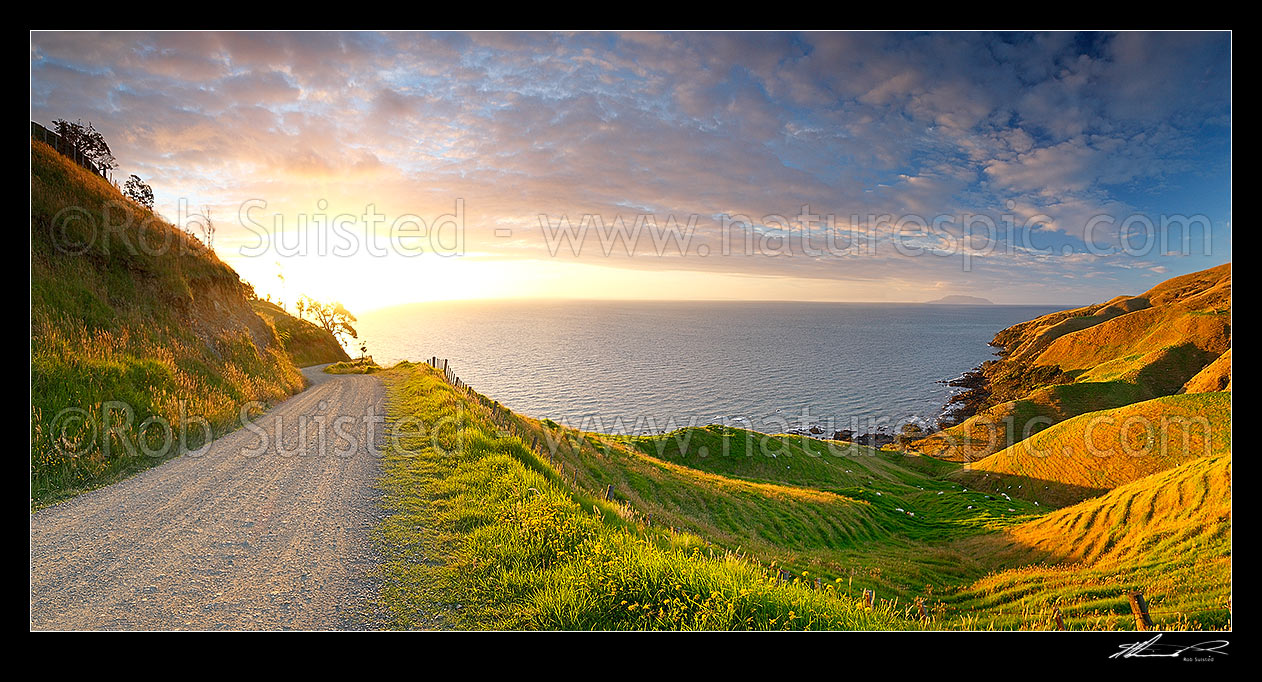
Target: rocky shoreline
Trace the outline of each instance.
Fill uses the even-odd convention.
[[[953,379],[935,382],[964,390],[954,394],[948,399],[933,427],[937,430],[943,430],[959,424],[990,406],[992,395],[992,382],[989,372],[998,365],[1007,354],[1007,350],[993,339],[988,345],[999,349],[995,354],[999,358],[987,360],[977,367]],[[898,434],[887,433],[883,426],[876,431],[857,434],[852,430],[837,430],[832,432],[831,440],[846,442],[878,448],[899,443],[905,444],[930,434],[918,426],[910,423],[903,426],[903,431]],[[817,425],[804,429],[789,429],[786,434],[820,438],[828,432]]]
[[[856,435],[855,431],[846,429],[832,431],[830,440],[847,442],[874,447],[881,447],[892,444],[898,440],[896,436],[886,433],[882,428],[875,432]],[[789,429],[785,433],[789,435],[795,435],[821,439],[829,433],[817,425],[806,429]]]

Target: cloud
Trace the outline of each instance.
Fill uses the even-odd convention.
[[[888,213],[1050,216],[1052,223],[1027,230],[1083,240],[1091,217],[1170,209],[1161,197],[1195,173],[1229,183],[1230,43],[1229,34],[715,33],[546,34],[542,33],[35,33],[31,38],[32,112],[36,120],[89,117],[105,132],[127,171],[149,178],[167,211],[180,197],[226,207],[248,198],[267,197],[279,211],[300,211],[322,199],[408,211],[437,210],[462,197],[474,233],[502,224],[530,225],[537,215],[699,214],[704,232],[717,214],[794,215],[802,205],[843,217]],[[996,286],[1032,265],[1018,254],[989,257],[982,273],[890,255],[863,262],[823,258],[716,258],[685,263],[623,258],[616,266],[648,270],[665,267],[774,276],[897,277],[909,282],[985,280]],[[535,255],[545,248],[538,234],[484,247],[497,256]],[[1228,225],[1229,206],[1205,206],[1218,224]],[[1093,262],[1065,260],[1059,265],[1085,272]]]

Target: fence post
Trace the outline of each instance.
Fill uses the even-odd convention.
[[[863,594],[863,599],[864,605],[866,609],[872,609],[873,607],[875,598],[874,591],[869,589],[864,589]]]
[[[1065,626],[1060,609],[1054,605],[1053,610],[1053,614],[1056,625],[1058,630],[1063,631],[1067,629]]]
[[[1127,594],[1136,623],[1137,630],[1149,630],[1154,626],[1148,612],[1148,607],[1142,591],[1134,591]]]
[[[928,616],[924,602],[923,597],[917,597],[915,602],[918,612],[920,620],[924,621],[928,621]]]
[[[610,502],[613,498],[613,494],[614,486],[611,484],[609,484],[606,491],[605,496],[605,500]]]

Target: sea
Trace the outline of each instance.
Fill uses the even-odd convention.
[[[995,355],[989,343],[1000,329],[1062,308],[1043,306],[777,302],[547,301],[500,300],[422,303],[366,312],[359,317],[357,330],[378,364],[438,358],[474,389],[520,413],[588,431],[636,435],[666,432],[685,426],[723,424],[767,433],[851,430],[857,433],[894,432],[908,421],[930,427],[955,389],[945,384]]]

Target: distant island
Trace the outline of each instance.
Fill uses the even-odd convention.
[[[994,305],[992,301],[984,298],[965,295],[949,295],[944,297],[925,302],[929,304],[971,305]]]

